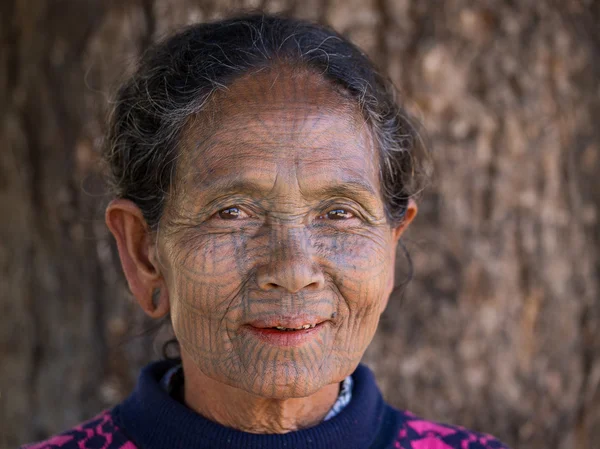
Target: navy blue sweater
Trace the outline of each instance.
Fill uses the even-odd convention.
[[[43,442],[22,446],[28,449],[48,449],[52,448],[73,449],[85,448],[110,449],[210,449],[220,448],[277,449],[364,449],[371,448],[410,449],[507,449],[504,445],[491,436],[471,431],[461,427],[440,424],[422,419],[408,412],[396,410],[385,403],[375,382],[372,372],[365,365],[360,365],[352,376],[354,383],[351,401],[338,415],[313,427],[284,434],[270,435],[248,433],[225,427],[204,418],[170,396],[160,385],[160,380],[174,362],[162,361],[153,363],[143,369],[133,393],[121,404],[74,428]]]

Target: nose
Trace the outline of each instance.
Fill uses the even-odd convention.
[[[269,260],[257,269],[257,282],[260,289],[268,290],[282,289],[290,293],[296,293],[304,289],[318,290],[324,287],[325,279],[320,267],[316,264],[314,251],[306,232],[303,228],[282,227],[273,232],[270,245]]]

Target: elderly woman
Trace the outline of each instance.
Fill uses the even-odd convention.
[[[375,332],[394,285],[395,254],[400,238],[417,213],[414,197],[422,184],[425,154],[417,130],[394,100],[392,86],[357,48],[329,28],[276,16],[254,15],[190,27],[149,49],[133,77],[119,91],[111,124],[106,155],[117,195],[106,210],[106,223],[115,237],[127,283],[141,308],[152,318],[170,316],[181,358],[153,363],[142,370],[135,390],[124,402],[75,428],[29,448],[181,449],[220,448],[341,448],[486,449],[506,447],[492,437],[453,426],[433,423],[385,404],[370,370],[359,363]]]

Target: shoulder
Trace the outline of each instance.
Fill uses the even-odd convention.
[[[54,436],[44,441],[24,445],[19,449],[84,449],[89,448],[118,449],[136,449],[136,446],[119,429],[115,423],[112,412],[107,410],[87,421],[82,423],[71,429],[60,434]]]
[[[488,434],[473,431],[460,426],[445,424],[432,421],[421,418],[409,412],[396,410],[401,417],[395,445],[396,449],[508,449],[508,447],[494,437]]]

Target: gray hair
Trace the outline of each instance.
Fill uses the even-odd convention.
[[[131,200],[140,207],[149,226],[155,230],[161,218],[176,175],[178,154],[182,133],[190,117],[202,112],[211,95],[229,85],[237,78],[251,70],[272,66],[280,62],[315,71],[356,102],[372,132],[380,157],[380,180],[387,217],[392,224],[400,223],[404,216],[409,199],[420,192],[428,177],[429,169],[427,148],[419,128],[396,100],[396,90],[390,81],[379,73],[366,55],[346,39],[328,27],[300,20],[272,15],[254,14],[211,23],[194,25],[154,45],[146,52],[135,73],[119,90],[110,122],[105,155],[111,182],[116,196]]]

